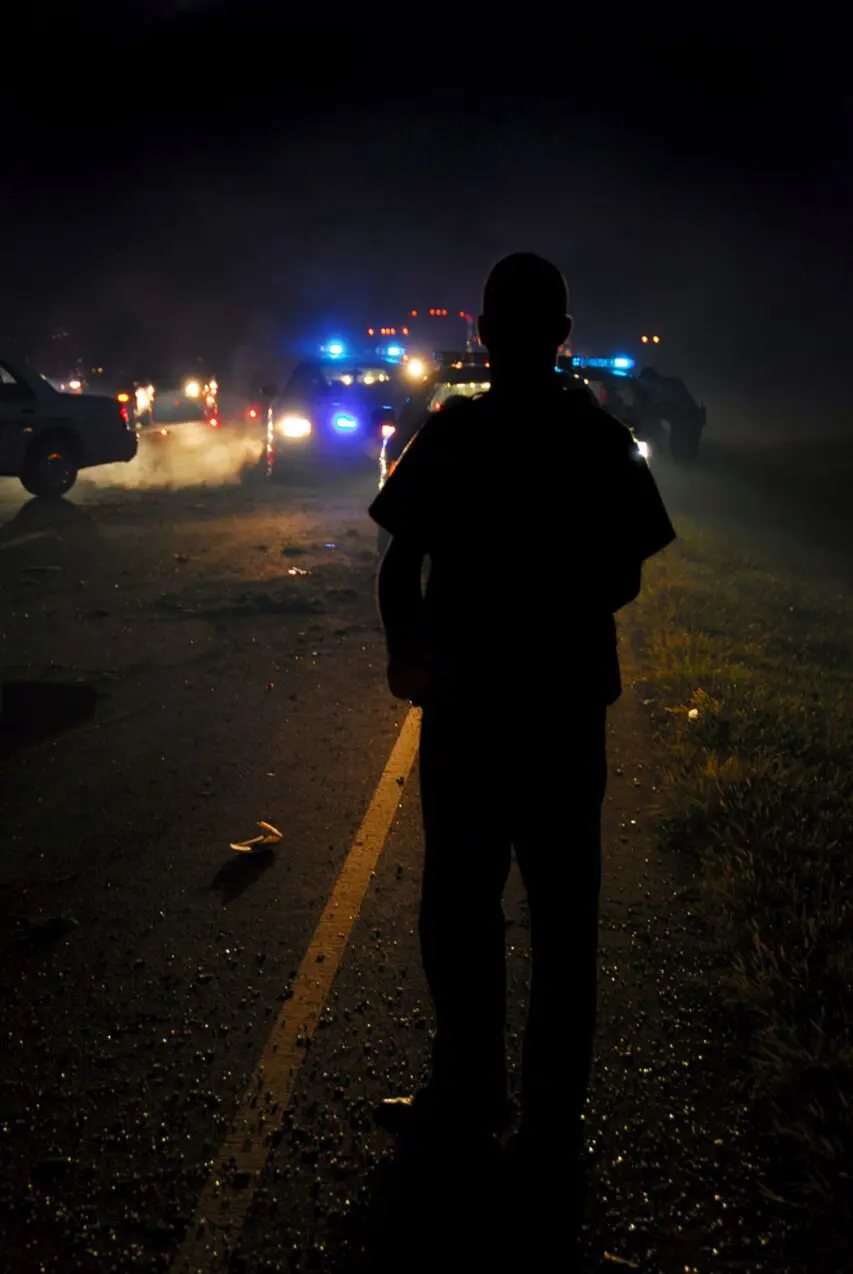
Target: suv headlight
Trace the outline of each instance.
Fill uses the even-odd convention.
[[[305,417],[297,415],[286,415],[278,421],[278,428],[284,437],[292,439],[304,438],[310,435],[312,428],[310,420]]]

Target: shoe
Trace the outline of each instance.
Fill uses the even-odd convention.
[[[589,1183],[581,1133],[562,1138],[555,1132],[523,1125],[507,1144],[505,1155],[506,1179],[509,1197],[515,1209],[516,1242],[527,1257],[539,1259],[558,1248],[574,1263],[580,1250],[580,1236],[589,1190]]]
[[[401,1096],[385,1099],[374,1108],[373,1116],[377,1125],[397,1136],[423,1136],[441,1138],[448,1136],[496,1137],[507,1129],[511,1121],[511,1108],[509,1102],[482,1105],[475,1102],[451,1101],[427,1087],[413,1096]]]

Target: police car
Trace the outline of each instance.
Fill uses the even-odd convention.
[[[412,375],[403,346],[396,344],[350,353],[343,341],[329,341],[322,349],[319,357],[298,363],[281,393],[277,395],[268,410],[264,464],[270,479],[281,479],[305,469],[376,463],[384,440],[393,434],[395,417],[411,389]],[[421,376],[419,363],[414,370]]]
[[[682,381],[673,377],[662,377],[650,366],[638,371],[635,360],[627,356],[604,358],[575,357],[558,358],[558,365],[565,374],[581,376],[600,404],[631,427],[636,437],[644,446],[647,459],[653,454],[661,454],[667,450],[676,464],[688,464],[696,460],[706,420],[706,408],[697,404]]]
[[[490,390],[489,354],[466,351],[440,351],[434,356],[435,368],[411,394],[394,423],[385,430],[379,461],[379,485],[380,489],[392,472],[402,452],[432,412],[443,410],[461,398],[474,397]],[[627,373],[633,366],[633,360],[618,356],[604,360],[559,359],[558,374],[571,379],[579,392],[588,393],[597,403],[602,401],[598,376],[622,384],[622,373]],[[653,446],[649,439],[634,430],[638,451],[648,461],[652,458]],[[380,553],[384,551],[390,537],[380,528],[378,541]],[[588,366],[586,362],[594,362],[595,366]],[[611,407],[615,415],[621,414]]]

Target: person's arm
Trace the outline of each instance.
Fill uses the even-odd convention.
[[[394,536],[391,541],[380,565],[377,584],[378,607],[384,630],[389,657],[409,657],[423,650],[423,597],[421,583],[425,554],[404,536]]]
[[[639,596],[642,580],[642,563],[639,559],[623,566],[613,576],[610,582],[610,592],[609,605],[611,610],[615,613],[633,601]]]

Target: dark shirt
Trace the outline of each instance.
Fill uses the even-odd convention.
[[[568,691],[612,703],[621,693],[612,600],[616,580],[673,541],[675,534],[647,464],[638,453],[631,430],[600,407],[582,387],[566,387],[556,378],[537,395],[516,400],[493,391],[431,416],[409,444],[369,511],[374,520],[394,537],[404,539],[431,559],[424,609],[425,633],[439,676],[469,689],[507,686],[533,695],[563,675]]]

